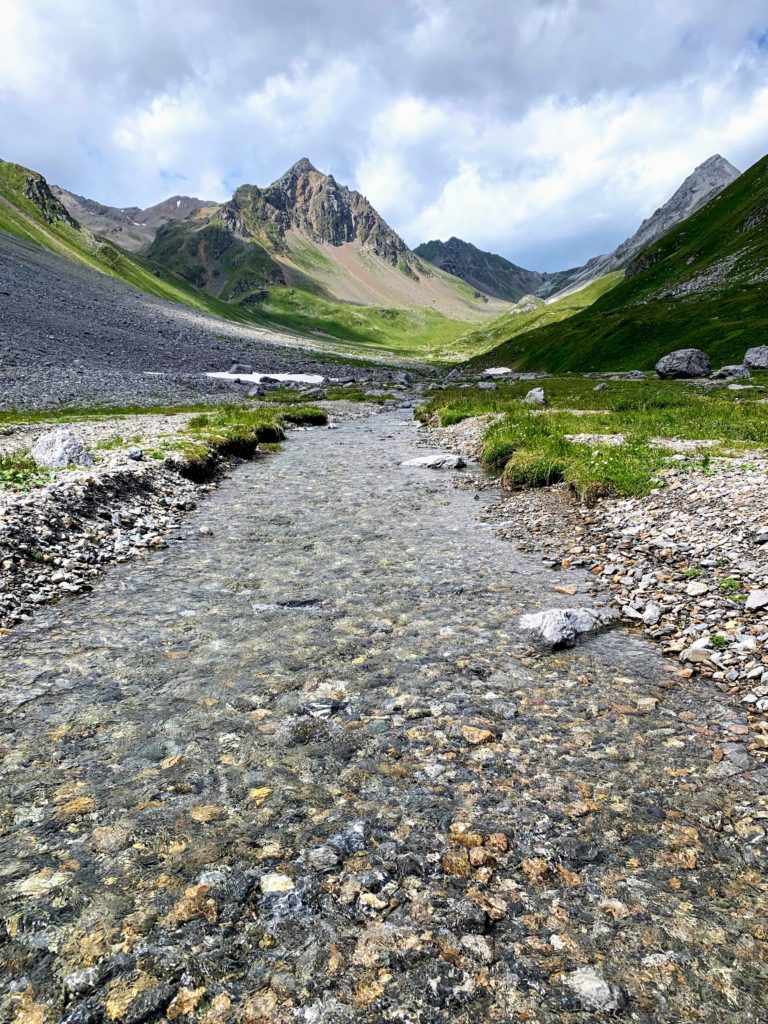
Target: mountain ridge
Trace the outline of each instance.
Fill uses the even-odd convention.
[[[694,168],[668,200],[642,221],[636,231],[610,252],[593,257],[581,266],[544,274],[518,266],[500,255],[480,250],[471,243],[454,237],[445,242],[434,240],[415,247],[414,251],[431,262],[429,252],[436,256],[436,264],[487,293],[516,301],[527,293],[549,299],[583,287],[605,275],[624,268],[644,249],[695,212],[735,180],[742,172],[719,154],[715,154]],[[519,291],[525,283],[526,291]]]
[[[76,194],[56,185],[51,185],[50,190],[79,224],[132,252],[140,252],[151,244],[159,227],[168,222],[192,215],[195,211],[216,204],[190,196],[175,195],[143,209],[135,206],[127,207],[116,207]]]
[[[323,173],[304,156],[268,186],[244,184],[237,188],[230,199],[185,218],[162,225],[146,251],[147,256],[196,286],[222,299],[252,308],[262,306],[273,288],[299,289],[331,301],[401,308],[421,306],[462,318],[482,316],[494,311],[486,297],[454,277],[424,263],[380,215],[365,196]]]
[[[567,320],[513,337],[473,360],[478,365],[504,364],[522,370],[535,369],[555,372],[617,369],[651,369],[659,358],[673,349],[693,347],[705,350],[715,364],[740,363],[747,347],[765,344],[768,328],[765,298],[768,275],[768,156],[762,158],[688,217],[637,254],[628,265],[624,279],[590,306]]]

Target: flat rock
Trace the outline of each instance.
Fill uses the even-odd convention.
[[[518,622],[524,631],[534,633],[547,645],[556,648],[572,644],[580,634],[596,631],[614,622],[618,614],[614,609],[604,608],[568,608],[564,609],[550,609],[542,612],[523,615]]]
[[[52,469],[62,469],[73,465],[88,466],[93,465],[94,460],[83,444],[79,441],[71,430],[65,428],[61,428],[41,435],[37,440],[31,451],[32,456],[38,465]]]
[[[422,468],[437,469],[458,469],[466,467],[466,461],[460,456],[449,454],[440,454],[417,457],[403,462],[402,465]]]
[[[763,609],[768,606],[768,590],[758,589],[750,592],[746,600],[745,608],[751,611]]]
[[[722,367],[711,374],[712,379],[721,380],[727,380],[750,379],[751,375],[749,369],[745,366],[741,364],[730,364]]]
[[[694,597],[701,596],[707,592],[709,588],[707,584],[701,581],[694,580],[687,585],[686,590],[686,595]]]

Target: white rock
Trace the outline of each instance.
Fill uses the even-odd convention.
[[[288,876],[280,873],[274,872],[263,875],[260,880],[260,888],[263,893],[286,892],[294,889],[294,881]]]
[[[661,617],[661,607],[654,602],[648,602],[642,616],[644,623],[648,626],[653,626],[657,624]]]
[[[624,1002],[620,989],[611,985],[592,967],[581,967],[571,972],[566,976],[565,981],[568,986],[577,996],[583,1009],[590,1011],[615,1011],[621,1008]]]
[[[709,588],[707,584],[703,582],[694,580],[687,585],[686,590],[686,594],[693,597],[705,594]]]
[[[559,647],[573,643],[578,635],[597,630],[613,622],[617,616],[615,609],[601,608],[569,608],[567,609],[553,609],[521,616],[519,624],[523,630],[537,634],[539,638],[552,647]]]
[[[92,466],[94,460],[90,454],[77,439],[71,430],[65,428],[61,428],[41,435],[37,440],[31,451],[32,456],[38,465],[52,469],[62,469],[73,465]]]
[[[545,395],[543,387],[538,387],[532,389],[528,392],[523,400],[525,403],[534,405],[539,404],[545,404]]]
[[[405,461],[401,465],[424,468],[437,469],[459,469],[466,466],[465,460],[460,456],[448,454],[438,454],[419,457]]]
[[[744,364],[748,369],[759,370],[768,369],[768,346],[764,345],[748,349],[744,358]]]
[[[749,593],[745,606],[746,609],[752,611],[761,609],[768,606],[768,590],[754,590]]]

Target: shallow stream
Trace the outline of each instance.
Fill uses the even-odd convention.
[[[619,628],[557,655],[532,652],[515,625],[521,612],[588,600],[557,592],[558,575],[499,540],[474,517],[484,498],[452,488],[451,475],[400,466],[415,450],[415,425],[389,413],[327,429],[293,433],[283,452],[237,468],[181,530],[182,542],[111,571],[91,595],[40,612],[33,622],[0,639],[2,686],[0,1019],[23,1023],[175,1020],[237,1021],[580,1022],[617,1016],[631,1021],[757,1024],[767,1018],[765,833],[734,767],[714,761],[709,721],[722,695],[678,677],[653,648]]]

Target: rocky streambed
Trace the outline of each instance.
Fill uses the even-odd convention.
[[[590,575],[572,570],[576,595],[564,596],[551,569],[505,543],[476,515],[489,499],[453,487],[450,475],[401,465],[416,453],[416,427],[390,413],[293,436],[285,452],[241,467],[177,529],[186,541],[109,570],[106,583],[84,598],[62,601],[0,639],[3,688],[0,997],[3,1019],[16,1022],[244,1021],[249,1022],[581,1022],[617,1018],[640,1022],[763,1022],[766,1015],[766,803],[730,761],[713,757],[712,719],[730,714],[727,695],[703,678],[695,693],[650,642],[622,628],[595,635],[571,650],[550,654],[530,647],[518,628],[518,615],[554,605],[589,604]]]

